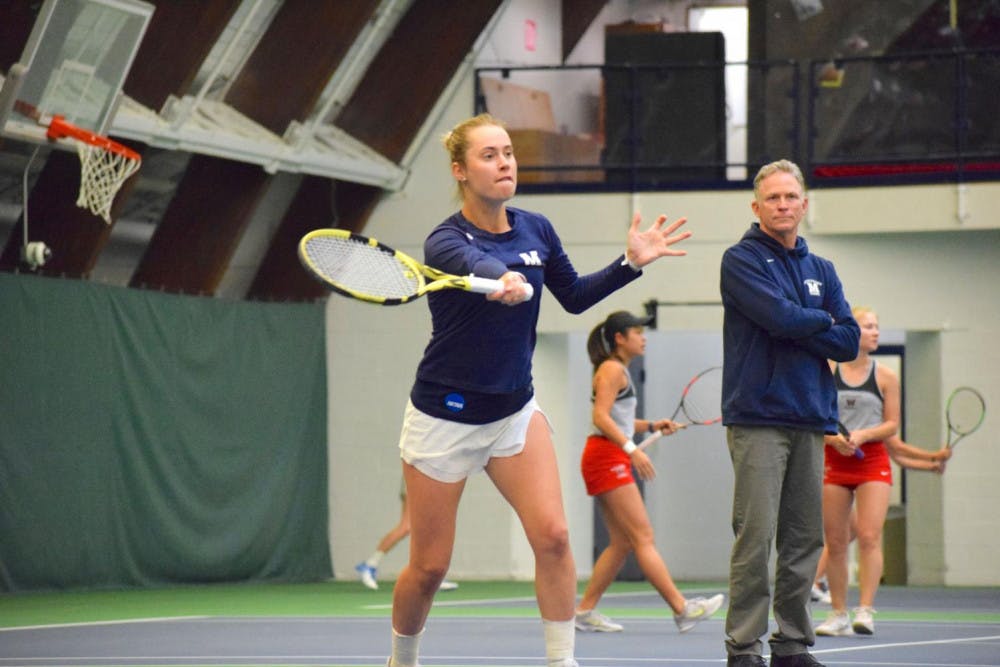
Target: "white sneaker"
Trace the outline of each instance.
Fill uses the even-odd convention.
[[[575,613],[575,625],[576,629],[585,632],[619,632],[623,630],[623,626],[614,622],[609,618],[600,613],[595,609]]]
[[[459,587],[458,583],[445,579],[440,584],[438,590],[441,591],[449,591],[457,589]]]
[[[811,590],[810,599],[813,602],[820,602],[824,604],[831,604],[832,600],[829,591],[824,582],[814,583]]]
[[[852,625],[853,632],[857,634],[870,635],[874,635],[874,626],[873,617],[875,610],[870,607],[858,607],[854,609],[854,617]]]
[[[697,597],[687,600],[684,611],[679,614],[674,614],[674,619],[680,633],[684,633],[692,629],[697,623],[708,619],[720,608],[725,598],[723,594],[718,594],[709,598]]]
[[[376,578],[376,569],[363,562],[356,565],[355,570],[358,572],[360,580],[363,584],[363,585],[372,590],[378,590],[378,584]]]
[[[815,635],[826,636],[848,636],[853,634],[848,613],[845,611],[841,612],[831,611],[824,622],[815,628]]]

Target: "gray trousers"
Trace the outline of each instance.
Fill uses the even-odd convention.
[[[725,627],[727,655],[762,654],[762,637],[768,630],[771,599],[769,580],[769,563],[772,540],[776,545],[777,557],[774,583],[773,606],[777,629],[769,639],[772,655],[791,655],[805,652],[815,641],[809,602],[810,592],[823,544],[822,503],[823,433],[780,427],[730,426],[727,430],[727,440],[735,475],[732,526],[735,538],[730,561],[729,604]]]

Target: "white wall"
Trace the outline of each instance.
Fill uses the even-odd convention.
[[[851,302],[874,306],[884,328],[907,332],[907,440],[931,448],[946,439],[942,407],[951,388],[966,383],[982,389],[988,405],[1000,405],[1000,302],[994,289],[1000,284],[1000,233],[996,211],[1000,204],[1000,185],[984,184],[818,190],[810,193],[815,215],[802,231],[813,251],[835,261]],[[613,308],[641,311],[643,301],[717,301],[719,257],[751,223],[750,192],[670,192],[666,193],[518,196],[512,203],[550,216],[577,268],[584,273],[601,267],[621,252],[631,209],[639,209],[649,222],[658,212],[687,217],[694,237],[685,244],[689,256],[664,260],[649,268],[645,276],[582,316],[569,316],[545,293],[535,374],[539,397],[553,422],[578,569],[585,575],[590,569],[591,505],[580,493],[577,464],[589,410],[586,391],[590,373],[582,343],[591,326]],[[331,544],[336,578],[353,578],[353,565],[366,556],[399,515],[396,497],[400,474],[396,444],[403,405],[430,328],[425,303],[385,309],[334,297],[328,303],[331,507]],[[1000,449],[991,443],[999,426],[994,409],[980,431],[962,444],[943,477],[917,473],[909,476],[907,527],[911,583],[1000,585],[993,555],[1000,552],[1000,523],[994,511],[1000,496]],[[668,475],[650,489],[649,504],[661,550],[678,576],[726,578],[727,559],[719,557],[728,529],[727,490],[728,459],[715,456],[682,464],[661,447],[657,463]],[[365,232],[418,257],[427,232],[457,208],[445,154],[436,138],[472,112],[472,76],[461,82],[414,159],[411,176],[404,190],[386,196],[372,215]],[[532,565],[516,521],[483,475],[471,480],[461,507],[452,576],[459,578],[530,577]],[[660,307],[658,324],[663,332],[718,334],[722,310],[713,307]],[[695,469],[715,482],[718,493],[705,517],[705,538],[689,523],[696,506],[677,488],[694,477],[670,477]],[[405,560],[405,545],[383,560],[382,573],[391,578]],[[705,539],[714,544],[711,557],[701,559]],[[678,457],[685,451],[677,440]]]
[[[719,424],[689,428],[670,437],[660,439],[649,452],[657,471],[657,478],[645,484],[645,499],[655,530],[657,545],[673,576],[679,580],[725,579],[728,570],[729,554],[732,542],[731,519],[733,474],[730,463],[724,428]],[[645,414],[653,418],[670,417],[675,410],[683,388],[693,376],[711,366],[722,365],[722,347],[721,330],[683,331],[662,330],[648,332],[645,360]],[[660,320],[673,320],[669,310],[660,309]],[[675,418],[683,422],[684,415]]]

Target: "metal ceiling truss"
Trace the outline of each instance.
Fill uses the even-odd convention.
[[[406,170],[332,124],[343,105],[349,99],[378,50],[404,15],[412,0],[384,0],[367,25],[358,35],[342,65],[334,72],[317,109],[305,122],[292,121],[282,136],[278,136],[225,103],[212,98],[223,88],[221,66],[231,54],[225,54],[196,94],[170,98],[158,114],[124,94],[108,129],[109,134],[164,149],[185,151],[260,165],[268,173],[284,172],[308,174],[375,186],[393,191],[401,188],[407,176]],[[250,28],[252,17],[261,3],[257,0],[230,42],[230,46],[237,44]]]

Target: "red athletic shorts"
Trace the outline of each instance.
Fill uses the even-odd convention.
[[[863,483],[875,481],[880,481],[891,485],[893,481],[889,455],[886,448],[881,441],[865,443],[861,448],[865,455],[864,459],[859,459],[853,456],[846,456],[840,453],[832,446],[825,446],[825,465],[824,484],[829,484],[847,487],[853,489]]]
[[[587,439],[581,460],[581,470],[588,494],[592,496],[596,496],[622,486],[635,483],[630,457],[616,444],[603,436],[591,435]]]

